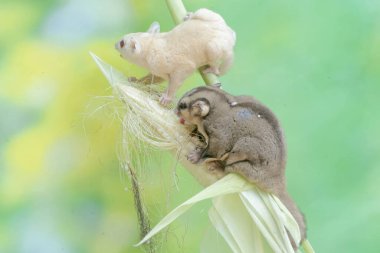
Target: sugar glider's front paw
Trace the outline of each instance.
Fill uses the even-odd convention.
[[[199,162],[201,157],[201,153],[196,149],[197,150],[192,150],[187,156],[187,160],[191,162],[193,164],[195,164]]]
[[[165,93],[160,97],[159,101],[161,105],[165,106],[169,105],[172,101],[172,98]]]

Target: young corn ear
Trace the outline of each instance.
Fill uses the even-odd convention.
[[[239,176],[234,174],[229,174],[219,179],[205,167],[191,164],[186,160],[185,156],[193,147],[188,138],[189,134],[188,130],[178,123],[176,116],[172,110],[162,107],[158,102],[159,91],[154,87],[131,83],[125,76],[95,55],[91,53],[93,58],[113,89],[118,98],[124,102],[125,108],[125,113],[123,121],[123,127],[128,136],[134,136],[135,139],[127,139],[122,142],[138,140],[148,144],[156,148],[170,151],[176,153],[179,160],[190,173],[206,188],[173,210],[158,223],[136,246],[142,245],[184,213],[195,204],[206,199],[211,199],[213,204],[209,212],[210,221],[225,240],[234,253],[245,253],[249,252],[266,253],[270,252],[283,253],[294,253],[287,231],[298,244],[300,240],[300,233],[298,225],[290,213],[276,196],[262,191]],[[310,244],[306,240],[308,248],[305,252],[313,252]],[[134,159],[130,156],[129,161]]]

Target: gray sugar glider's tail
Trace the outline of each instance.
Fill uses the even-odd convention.
[[[287,208],[293,216],[298,224],[300,230],[301,236],[301,243],[306,237],[306,225],[305,220],[303,215],[295,203],[286,191],[285,191],[278,194],[277,195],[281,201]],[[297,248],[298,248],[299,244],[295,247],[294,242],[292,242],[294,248]]]

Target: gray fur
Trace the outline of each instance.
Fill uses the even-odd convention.
[[[194,89],[185,94],[179,101],[177,111],[178,115],[184,119],[187,124],[195,124],[199,132],[203,134],[207,143],[202,147],[198,147],[189,154],[189,160],[194,163],[201,162],[212,163],[212,169],[219,168],[228,173],[238,173],[262,189],[278,196],[295,218],[300,228],[302,240],[306,238],[306,228],[304,217],[286,191],[285,169],[286,165],[286,145],[282,129],[276,117],[271,110],[254,98],[247,96],[233,96],[218,88],[202,86]],[[200,100],[205,101],[205,105],[209,106],[208,114],[202,117],[191,111],[199,108],[192,108],[193,103]]]

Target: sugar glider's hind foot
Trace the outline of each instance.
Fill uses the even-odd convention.
[[[225,173],[224,168],[224,164],[223,162],[219,160],[215,160],[207,161],[208,160],[207,158],[204,162],[205,165],[209,172],[216,173],[216,174],[221,173]]]
[[[207,68],[202,71],[203,73],[207,74],[212,73],[210,74],[214,74],[218,76],[220,75],[220,73],[219,68],[215,66],[211,66]]]
[[[193,17],[194,13],[193,12],[189,12],[184,16],[183,21],[185,21],[189,20]]]

